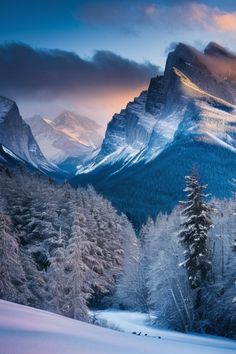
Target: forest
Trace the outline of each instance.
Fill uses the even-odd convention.
[[[154,221],[150,217],[137,234],[132,225],[125,215],[118,213],[109,201],[95,191],[91,186],[75,189],[68,184],[58,185],[48,178],[38,174],[30,174],[20,169],[12,170],[1,168],[0,176],[0,298],[54,312],[69,317],[85,321],[92,321],[89,314],[89,308],[106,308],[111,307],[144,312],[153,326],[187,332],[202,332],[235,338],[236,328],[236,272],[236,199],[233,195],[229,200],[212,199],[206,194],[207,186],[202,185],[196,172],[186,177],[185,200],[179,203],[170,214],[159,214]]]

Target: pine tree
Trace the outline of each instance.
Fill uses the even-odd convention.
[[[57,246],[53,256],[50,257],[49,262],[50,260],[50,265],[48,273],[48,278],[49,282],[48,286],[51,297],[51,303],[55,312],[63,315],[66,303],[65,298],[65,280],[66,282],[65,273],[65,248],[62,231],[60,227],[59,233],[59,237]]]
[[[82,260],[82,254],[81,250],[83,243],[83,233],[80,226],[79,219],[79,215],[78,211],[75,211],[74,216],[74,220],[72,226],[70,238],[66,250],[66,269],[67,277],[65,294],[66,296],[66,304],[65,308],[68,316],[75,319],[84,320],[88,320],[87,305],[86,303],[89,297],[89,292],[90,290],[87,282],[86,275],[88,274],[88,270],[86,266]]]
[[[200,288],[207,279],[210,268],[210,262],[207,245],[208,231],[212,226],[211,217],[210,219],[211,208],[205,201],[204,189],[208,186],[204,185],[200,185],[197,173],[194,170],[191,176],[186,176],[186,187],[184,191],[187,193],[188,201],[182,202],[184,206],[182,213],[185,220],[182,225],[182,229],[179,235],[182,244],[184,248],[185,261],[181,264],[187,268],[189,282],[192,289]]]
[[[0,298],[21,303],[26,304],[27,298],[29,296],[29,292],[26,286],[25,274],[21,263],[20,256],[19,241],[13,231],[12,224],[10,218],[6,215],[0,214]]]

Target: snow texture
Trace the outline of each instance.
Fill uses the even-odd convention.
[[[90,153],[100,145],[102,140],[103,128],[95,122],[85,117],[79,116],[69,111],[65,111],[53,120],[51,120],[44,118],[39,115],[36,115],[26,120],[32,130],[34,136],[43,153],[49,161],[53,162],[58,164],[68,158],[73,157],[80,157]]]
[[[169,332],[161,332],[161,339],[155,338],[138,336],[114,331],[67,318],[44,311],[0,300],[0,354],[42,354],[107,354],[141,354],[145,353],[150,354],[163,354],[170,353],[181,354],[221,354],[234,353],[236,350],[236,343],[232,341],[219,338],[210,337],[192,336]],[[110,317],[117,317],[114,312]],[[126,313],[128,319],[131,313]]]

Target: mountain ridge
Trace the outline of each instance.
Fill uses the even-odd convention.
[[[53,119],[43,118],[40,114],[26,119],[32,129],[34,136],[47,159],[52,162],[60,166],[66,161],[73,161],[67,168],[71,169],[76,169],[76,165],[81,161],[95,149],[98,148],[102,140],[102,127],[90,119],[82,116],[77,115],[69,111],[63,111],[60,115]]]
[[[13,160],[15,160],[15,165],[27,166],[31,166],[31,168],[49,176],[61,179],[66,173],[61,170],[55,165],[48,162],[41,151],[32,133],[30,126],[24,121],[19,112],[17,104],[11,99],[0,96],[0,140],[2,160],[3,165],[7,164],[7,160],[10,161],[12,166],[14,165]],[[6,160],[3,156],[9,155]]]
[[[100,150],[87,164],[79,166],[77,176],[70,181],[74,186],[90,183],[112,201],[117,208],[125,213],[138,224],[144,221],[149,214],[155,217],[159,211],[169,211],[183,196],[184,176],[190,173],[193,166],[197,166],[204,183],[215,183],[210,188],[212,194],[221,197],[230,196],[232,189],[229,182],[236,174],[236,154],[236,56],[215,43],[209,43],[203,53],[190,46],[181,43],[168,55],[164,75],[151,79],[148,89],[132,102],[127,105],[119,114],[115,114],[108,125],[104,140]],[[166,184],[170,177],[173,181],[172,186]],[[135,203],[137,211],[134,207],[130,203]],[[213,172],[219,179],[212,176]],[[215,160],[214,167],[211,159]],[[211,170],[207,173],[209,166]]]

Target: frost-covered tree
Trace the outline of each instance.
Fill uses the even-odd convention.
[[[29,294],[26,284],[25,274],[21,263],[19,247],[19,241],[14,233],[11,221],[9,217],[0,213],[0,298],[25,304],[27,303],[27,298]]]
[[[87,307],[86,304],[89,297],[89,287],[87,283],[87,266],[83,263],[81,250],[83,246],[84,236],[80,226],[79,219],[79,214],[76,210],[74,217],[70,238],[66,250],[66,287],[65,291],[66,303],[66,309],[68,316],[75,318],[75,319],[86,320],[88,319]]]
[[[139,246],[136,237],[132,237],[134,238],[129,243],[127,242],[124,249],[125,255],[122,270],[119,275],[117,284],[116,291],[113,297],[113,305],[122,309],[129,309],[133,310],[142,311],[142,307],[143,301],[142,296],[142,292],[139,273]],[[147,300],[145,299],[145,305]]]
[[[0,170],[0,193],[1,199],[0,206],[1,210],[12,222],[12,230],[11,235],[16,235],[19,257],[19,261],[25,274],[24,284],[28,290],[25,304],[58,312],[70,316],[83,319],[87,318],[87,305],[100,306],[104,298],[112,295],[123,264],[125,243],[129,236],[129,231],[133,232],[132,226],[125,217],[119,215],[109,202],[90,187],[74,189],[67,184],[59,185],[38,174],[33,174],[20,170],[16,170],[12,173],[6,173]],[[64,251],[61,243],[61,237],[63,239]],[[5,297],[11,299],[10,292]],[[65,272],[63,272],[63,265],[65,261]],[[16,288],[20,287],[19,282]]]
[[[194,320],[191,290],[189,285],[185,268],[179,267],[179,263],[183,261],[183,255],[182,248],[178,241],[178,233],[180,222],[180,214],[179,209],[175,209],[170,216],[159,214],[154,225],[154,230],[150,236],[150,252],[148,278],[147,284],[149,296],[149,303],[150,313],[152,314],[153,322],[159,326],[185,331],[192,329]]]
[[[208,234],[208,248],[211,260],[210,281],[205,284],[202,295],[204,300],[204,309],[206,314],[207,314],[204,328],[207,332],[220,335],[235,337],[236,329],[236,305],[232,301],[235,295],[235,279],[236,259],[234,252],[232,252],[232,246],[234,239],[235,221],[235,217],[232,212],[236,206],[235,200],[214,200],[212,203],[214,207],[214,211],[212,215],[212,221],[215,228],[211,228]]]
[[[86,235],[87,243],[90,243],[90,253],[83,252],[84,262],[93,272],[91,277],[92,281],[91,286],[93,290],[94,294],[91,304],[93,306],[98,306],[102,297],[112,295],[115,286],[116,280],[120,272],[122,266],[124,255],[124,243],[127,236],[126,229],[128,222],[127,220],[124,226],[124,219],[122,216],[118,216],[110,202],[95,192],[94,188],[90,187],[87,189],[82,191],[82,203],[85,221],[81,226]],[[90,264],[92,261],[92,267]]]
[[[208,233],[212,225],[211,218],[210,219],[211,208],[205,200],[204,189],[208,186],[201,185],[196,172],[193,172],[191,176],[186,176],[186,186],[185,191],[187,194],[188,200],[182,203],[184,207],[182,213],[184,220],[179,236],[180,241],[184,248],[185,261],[183,263],[187,270],[190,285],[193,289],[200,288],[208,278],[210,267],[210,262],[207,244]],[[199,297],[197,301],[201,301]],[[201,306],[198,302],[197,306]]]
[[[50,296],[50,303],[55,312],[63,315],[66,309],[65,288],[66,288],[65,281],[66,283],[65,268],[66,264],[65,245],[61,228],[59,231],[59,237],[57,246],[55,250],[49,260],[50,264],[48,272],[48,285]]]

